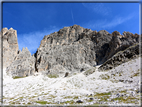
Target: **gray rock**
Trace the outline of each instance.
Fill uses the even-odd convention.
[[[76,72],[80,72],[81,69],[86,70],[92,66],[96,65],[101,60],[104,55],[104,54],[107,49],[107,45],[111,39],[111,34],[104,30],[98,32],[96,31],[91,31],[93,30],[83,28],[77,25],[76,25],[69,27],[65,27],[57,32],[55,32],[49,35],[45,36],[41,42],[40,46],[37,51],[36,54],[36,59],[37,57],[36,64],[36,68],[38,72],[51,70],[49,71],[58,73],[62,71],[71,71],[71,73]],[[106,48],[104,51],[103,48],[106,47]]]
[[[66,72],[64,77],[67,77],[69,74],[69,72]]]
[[[103,63],[117,53],[117,52],[122,51],[123,51],[129,47],[135,44],[139,43],[139,35],[137,34],[133,34],[129,32],[124,32],[123,35],[120,35],[120,33],[116,31],[115,30],[112,34],[112,38],[110,42],[109,41],[109,45],[105,55],[102,61],[102,63]]]
[[[120,93],[117,93],[116,96],[119,97],[120,97]]]
[[[41,44],[37,51],[36,55],[37,57],[36,67],[38,71],[38,72],[50,70],[51,72],[55,72],[59,73],[61,71],[79,71],[82,67],[84,64],[84,69],[89,67],[85,66],[86,65],[91,65],[91,66],[95,65],[95,52],[93,48],[90,48],[90,44],[91,45],[93,46],[93,42],[90,42],[89,38],[87,37],[82,36],[80,33],[82,33],[84,29],[85,28],[83,28],[79,26],[75,25],[71,27],[66,27],[57,32],[54,33],[44,37],[44,38],[41,42]],[[80,39],[80,38],[84,38],[85,39]]]
[[[83,103],[83,101],[82,100],[78,100],[75,102],[79,103]]]
[[[27,48],[23,48],[21,52],[18,53],[14,60],[10,65],[11,66],[8,66],[6,70],[8,74],[13,76],[13,77],[17,76],[19,77],[23,77],[31,75],[34,75],[35,71],[35,57],[33,56],[31,56],[31,54]]]
[[[12,60],[13,62],[16,55],[17,55],[18,49],[17,35],[17,31],[12,28],[11,28],[8,30],[7,28],[3,28],[1,31],[1,35],[3,42],[3,68],[5,68],[9,66],[12,62]],[[0,49],[1,51],[1,47]]]
[[[90,100],[94,100],[94,98],[90,98]]]
[[[4,67],[7,67],[7,72],[13,76],[25,76],[32,75],[36,72],[44,72],[43,74],[51,75],[68,76],[66,73],[68,72],[71,76],[74,72],[80,72],[88,70],[92,67],[98,65],[98,64],[102,64],[99,69],[102,70],[107,70],[119,65],[129,60],[130,59],[137,57],[139,54],[139,44],[138,46],[139,39],[139,35],[137,34],[133,34],[129,32],[124,32],[122,36],[119,32],[115,31],[111,34],[104,30],[98,31],[100,32],[89,30],[91,29],[86,29],[78,25],[74,25],[72,26],[63,28],[58,31],[44,37],[36,53],[32,56],[28,50],[29,49],[23,49],[22,51],[18,51],[18,48],[17,35],[16,31],[11,28],[8,30],[7,28],[3,28],[1,33],[3,38],[3,61]],[[89,72],[85,72],[88,73],[93,73],[93,71]]]
[[[123,51],[119,51],[118,53],[114,55],[99,67],[99,70],[108,70],[113,68],[121,64],[130,60],[139,56],[139,44],[135,44],[129,47]]]

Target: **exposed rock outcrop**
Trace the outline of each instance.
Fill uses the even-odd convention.
[[[13,77],[17,76],[20,77],[32,75],[35,73],[35,57],[33,56],[31,56],[31,54],[27,48],[23,48],[22,51],[18,51],[18,53],[14,60],[10,65],[10,66],[7,67],[7,72],[8,74],[13,76]]]
[[[70,72],[76,71],[74,72],[85,70],[91,66],[94,66],[98,64],[102,64],[118,52],[124,50],[130,46],[134,44],[139,42],[139,35],[137,34],[133,34],[129,32],[124,32],[122,36],[119,32],[115,31],[111,34],[104,30],[98,31],[100,32],[89,30],[91,29],[86,29],[77,25],[73,25],[75,26],[65,27],[57,32],[55,32],[49,35],[45,36],[41,42],[40,46],[37,51],[36,54],[37,59],[36,63],[36,67],[38,72],[45,71],[52,73],[58,74],[62,72],[63,74],[66,73],[62,71],[72,71]]]
[[[8,30],[7,28],[3,28],[1,32],[1,36],[3,41],[3,68],[5,68],[9,66],[12,62],[17,54],[18,50],[17,34],[17,31],[12,28],[11,28]]]
[[[11,28],[8,30],[7,28],[3,28],[1,32],[0,31],[1,35],[2,38],[1,38],[3,41],[3,68],[8,68],[6,69],[8,74],[14,76],[12,77],[16,76],[20,76],[21,77],[30,75],[34,74],[35,70],[35,57],[33,56],[31,56],[31,54],[28,50],[27,48],[22,50],[23,51],[18,51],[17,33],[17,31],[12,28]]]
[[[13,75],[11,76],[26,76],[34,74],[34,72],[40,72],[44,71],[45,74],[55,75],[60,76],[58,75],[66,76],[67,71],[69,76],[75,72],[81,72],[86,70],[93,66],[95,66],[99,64],[103,64],[100,68],[104,69],[108,69],[112,67],[109,66],[115,66],[118,64],[123,63],[123,59],[127,58],[124,62],[128,59],[127,54],[133,54],[131,55],[135,57],[139,54],[139,45],[136,45],[136,51],[132,52],[135,49],[130,46],[137,44],[139,41],[139,35],[137,34],[133,34],[129,32],[124,32],[122,36],[119,32],[115,31],[111,34],[104,30],[98,31],[100,32],[89,30],[91,29],[86,29],[78,25],[74,25],[72,26],[63,28],[58,31],[44,37],[39,47],[34,55],[32,57],[31,55],[27,48],[22,50],[21,53],[18,49],[17,36],[16,31],[11,28],[8,31],[7,27],[2,30],[3,34],[3,53],[4,67],[7,67],[7,72],[11,74]],[[124,50],[129,47],[133,48],[128,51],[130,52],[120,52],[121,54],[117,56],[115,56],[116,53],[120,51],[124,51]],[[110,58],[119,57],[123,55],[124,56],[120,62],[116,60]],[[109,63],[113,63],[114,64],[109,65]]]
[[[104,30],[97,32],[98,31],[93,31],[89,29],[86,29],[77,25],[75,25],[70,27],[65,27],[57,32],[51,34],[44,37],[36,53],[37,62],[36,63],[36,67],[38,71],[39,72],[43,71],[47,71],[51,73],[59,73],[59,72],[64,74],[66,73],[62,71],[65,71],[78,72],[82,69],[87,69],[91,66],[97,65],[96,60],[100,61],[99,60],[104,56],[106,50],[103,50],[103,46],[106,47],[108,47],[104,44],[108,44],[111,39],[111,34]]]
[[[122,36],[118,31],[114,31],[112,34],[112,39],[109,43],[109,46],[107,47],[109,47],[107,51],[106,52],[105,58],[104,56],[102,63],[103,62],[104,62],[108,59],[110,58],[115,54],[120,51],[122,51],[129,47],[130,46],[135,45],[133,44],[139,43],[139,35],[137,34],[133,34],[129,32],[124,32]]]
[[[65,27],[57,32],[53,33],[49,35],[45,36],[41,42],[41,44],[36,53],[37,61],[36,65],[38,72],[45,71],[47,71],[51,73],[58,73],[65,75],[65,72],[68,71],[78,71],[82,68],[86,69],[87,68],[91,65],[91,66],[95,65],[95,52],[93,46],[94,43],[90,41],[91,38],[87,35],[85,34],[93,31],[89,30],[88,31],[82,27],[75,25],[70,27]]]
[[[113,56],[104,63],[99,67],[99,70],[109,70],[121,64],[126,62],[139,56],[140,52],[139,51],[139,44],[138,43],[134,45],[129,47],[123,51],[120,51]]]

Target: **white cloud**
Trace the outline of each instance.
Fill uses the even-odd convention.
[[[28,49],[31,53],[31,54],[35,53],[37,49],[40,45],[40,43],[44,36],[52,33],[56,31],[58,31],[58,27],[57,29],[54,25],[52,28],[52,29],[40,31],[35,32],[31,32],[27,34],[17,34],[18,38],[19,51],[20,49],[21,51],[23,47],[27,47]]]
[[[109,29],[110,29],[119,25],[130,20],[134,17],[134,14],[131,14],[127,16],[116,16],[112,18],[114,19],[108,19],[110,20],[106,19],[98,20],[93,20],[85,24],[84,25],[84,26],[93,30],[95,29],[96,30],[106,29],[104,30]]]
[[[126,17],[115,17],[111,22],[107,22],[101,27],[104,28],[111,28],[121,24],[133,18],[134,16],[135,15],[130,15]]]
[[[96,13],[97,14],[99,14],[103,16],[110,15],[111,13],[111,9],[103,3],[82,3],[83,6],[88,9]]]

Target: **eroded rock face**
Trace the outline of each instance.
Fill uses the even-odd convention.
[[[31,56],[31,54],[27,48],[23,48],[22,51],[18,51],[18,53],[14,60],[10,65],[11,66],[8,66],[6,71],[7,71],[8,74],[13,76],[14,78],[15,76],[22,77],[32,75],[35,73],[35,57],[33,56]]]
[[[110,42],[112,38],[112,34],[108,33],[106,30],[102,30],[98,32],[97,32],[94,31],[92,34],[94,44],[95,42],[94,46],[96,54],[96,60],[97,64],[99,64],[103,63],[103,59],[106,54],[108,49],[109,49],[109,42]]]
[[[112,33],[112,38],[108,45],[108,48],[104,57],[101,63],[102,64],[103,63],[117,53],[117,52],[122,51],[131,46],[137,43],[139,43],[139,35],[137,34],[133,34],[129,32],[124,32],[122,36],[119,32],[115,31]]]
[[[112,36],[108,32],[104,30],[97,32],[98,31],[93,31],[89,29],[86,29],[77,25],[75,25],[70,27],[65,27],[59,31],[46,36],[45,36],[41,42],[40,46],[37,51],[36,54],[37,61],[36,62],[36,67],[38,72],[45,71],[51,72],[56,74],[59,73],[65,74],[66,73],[62,71],[78,72],[82,69],[86,70],[87,69],[91,66],[95,66],[97,63],[97,59],[99,62],[104,55],[108,47],[104,44],[108,44],[111,39]],[[104,47],[106,47],[105,51],[104,48]]]
[[[128,61],[137,57],[138,57],[140,52],[139,51],[139,47],[140,47],[138,43],[136,44],[134,44],[134,45],[127,48],[123,51],[120,51],[113,56],[104,63],[98,68],[101,70],[109,70],[119,65]]]
[[[34,74],[34,72],[40,72],[44,71],[45,74],[58,75],[66,76],[67,71],[69,76],[75,72],[81,72],[86,70],[93,66],[100,64],[104,64],[103,68],[104,69],[109,69],[104,67],[105,66],[111,67],[109,65],[104,63],[104,62],[108,61],[108,63],[114,63],[111,59],[111,62],[109,59],[114,57],[114,56],[117,52],[122,51],[131,46],[138,43],[139,41],[139,35],[137,34],[133,34],[129,32],[124,32],[122,36],[119,32],[115,31],[111,34],[104,30],[98,31],[100,32],[89,30],[91,29],[86,29],[78,25],[73,25],[75,26],[65,27],[57,32],[55,32],[49,35],[45,36],[41,42],[40,47],[38,48],[36,53],[32,56],[31,55],[27,48],[22,50],[21,53],[18,49],[17,36],[16,31],[11,28],[11,29],[4,28],[2,31],[3,33],[3,43],[4,67],[7,67],[7,72],[13,76],[26,76]],[[129,51],[130,55],[132,52],[132,56],[136,56],[133,52]],[[117,63],[114,65],[119,64],[117,60],[113,59]],[[127,58],[126,59],[128,58],[124,55],[125,56],[121,59]],[[135,48],[137,49],[139,46]]]
[[[62,71],[68,71],[75,72],[80,71],[83,69],[85,70],[91,66],[94,66],[98,64],[102,64],[118,52],[124,50],[130,46],[134,44],[139,42],[139,35],[137,34],[133,34],[129,32],[124,32],[122,36],[119,32],[115,31],[111,34],[104,30],[98,31],[100,32],[89,30],[91,29],[86,29],[77,25],[73,25],[75,26],[65,27],[57,32],[55,32],[49,35],[45,36],[41,42],[40,46],[37,51],[36,54],[36,59],[37,57],[36,64],[36,68],[38,72],[44,71],[48,71],[48,73],[56,73],[54,74],[65,73]]]
[[[2,41],[3,39],[3,68],[5,68],[9,66],[12,62],[17,54],[18,50],[17,34],[17,31],[12,28],[11,28],[8,30],[7,28],[3,28],[1,32],[1,36],[3,37]]]
[[[94,44],[91,40],[91,37],[85,34],[93,31],[89,30],[87,32],[87,30],[79,26],[75,25],[76,26],[66,27],[64,28],[57,32],[56,32],[44,37],[44,38],[41,42],[41,44],[37,51],[36,55],[37,59],[36,65],[38,72],[44,71],[48,71],[54,73],[66,74],[65,73],[64,71],[70,71],[74,72],[76,71],[80,71],[81,68],[87,69],[90,65],[92,66],[96,64],[95,59],[96,59],[95,54],[94,48]]]

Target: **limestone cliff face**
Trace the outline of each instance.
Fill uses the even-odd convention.
[[[119,51],[122,51],[131,46],[139,42],[139,35],[137,34],[133,34],[129,32],[124,32],[122,36],[119,32],[115,31],[111,34],[104,30],[98,31],[100,32],[89,30],[91,29],[86,29],[77,25],[73,25],[75,26],[65,27],[57,32],[55,32],[49,35],[45,36],[41,42],[40,46],[37,51],[36,54],[37,61],[36,62],[36,67],[38,72],[43,71],[47,71],[51,73],[57,73],[65,71],[65,70],[73,72],[74,71],[81,71],[82,69],[86,69],[90,66],[94,66],[98,64],[102,64],[114,55]]]
[[[18,53],[15,58],[14,61],[10,64],[11,65],[7,67],[7,72],[8,74],[14,76],[12,77],[18,76],[20,77],[32,75],[35,73],[35,57],[33,56],[31,56],[31,54],[27,48],[23,48],[22,51],[18,51]]]
[[[1,32],[1,36],[3,41],[3,68],[5,68],[9,66],[12,62],[17,54],[18,50],[17,34],[17,31],[12,28],[11,28],[8,30],[7,28],[3,28]]]
[[[120,51],[110,58],[99,67],[99,70],[109,70],[115,67],[116,67],[121,64],[126,62],[139,56],[140,52],[139,51],[139,47],[140,47],[138,43],[134,45],[127,48],[123,51]],[[142,49],[141,52],[142,54]]]
[[[12,28],[11,28],[8,30],[7,28],[3,28],[1,32],[1,36],[3,41],[2,40],[3,44],[3,68],[6,68],[7,73],[10,75],[15,76],[19,76],[21,77],[30,75],[34,74],[35,70],[35,57],[33,56],[31,56],[31,54],[28,50],[27,48],[23,48],[23,50],[21,51],[18,50],[17,33],[17,31]]]
[[[99,64],[103,64],[101,68],[104,69],[108,69],[109,67],[108,63],[114,63],[113,60],[109,60],[114,57],[117,52],[123,51],[129,47],[134,46],[139,43],[139,35],[137,34],[133,34],[129,32],[124,32],[122,36],[119,32],[115,31],[111,34],[105,30],[102,30],[98,32],[97,31],[93,31],[89,29],[86,29],[78,25],[74,25],[72,26],[63,28],[58,31],[44,37],[39,47],[34,55],[32,57],[31,54],[26,47],[20,52],[18,49],[17,36],[16,31],[12,29],[12,28],[8,30],[7,28],[2,29],[3,35],[2,33],[3,41],[3,53],[4,57],[3,58],[4,62],[3,63],[4,67],[7,67],[7,72],[13,76],[25,76],[32,75],[36,72],[40,72],[44,71],[47,74],[56,74],[63,75],[72,73],[77,72],[81,72],[91,67]],[[138,49],[135,54],[134,52],[132,55],[136,56],[139,54],[137,51],[140,51],[137,45],[136,49]],[[127,60],[127,54],[126,57],[125,56],[121,58],[123,63],[123,59],[126,58]],[[132,52],[128,50],[130,54],[133,53]],[[116,66],[118,61],[116,59]],[[134,48],[133,48],[129,50],[134,50]]]
[[[57,32],[53,33],[49,35],[45,36],[41,42],[40,46],[37,51],[36,54],[37,61],[36,63],[36,67],[38,72],[43,71],[47,71],[51,73],[56,73],[65,74],[64,71],[68,71],[75,72],[80,71],[81,68],[87,69],[90,66],[96,65],[96,60],[95,62],[96,56],[94,48],[94,43],[95,42],[91,41],[91,35],[89,35],[89,34],[94,31],[87,29],[83,29],[85,28],[75,25],[70,27],[65,27]]]
[[[102,63],[103,63],[117,53],[117,52],[122,51],[131,46],[135,44],[139,43],[139,35],[137,34],[133,34],[129,32],[123,32],[123,35],[121,35],[118,31],[114,31],[112,34],[112,38],[108,45],[108,48],[104,57],[102,61]]]

